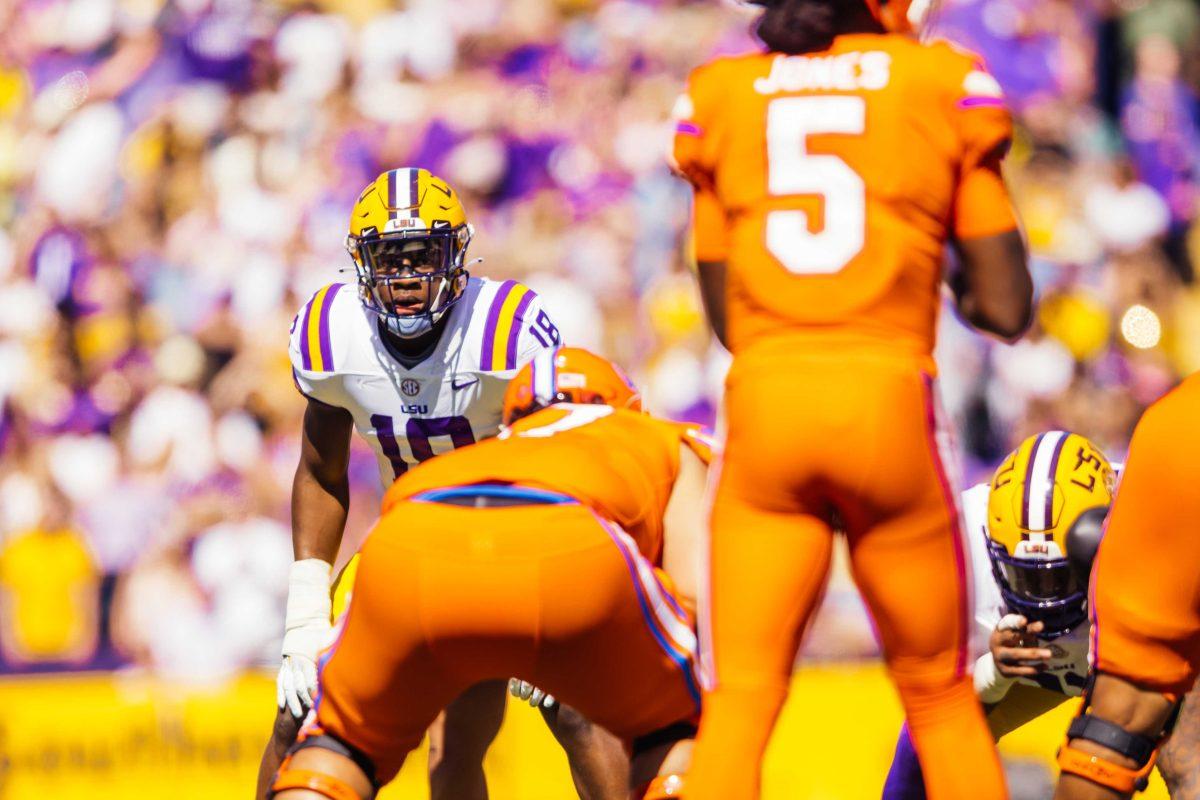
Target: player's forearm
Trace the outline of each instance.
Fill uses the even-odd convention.
[[[700,261],[697,266],[699,286],[703,304],[712,329],[719,342],[728,349],[725,294],[727,267],[725,262]]]
[[[1017,229],[996,235],[955,241],[963,268],[952,282],[959,312],[976,329],[990,333],[1009,341],[1019,338],[1031,323],[1033,312],[1033,284],[1027,265],[1027,253],[1023,238]]]
[[[322,480],[302,464],[295,476],[292,495],[292,531],[294,560],[319,559],[331,565],[335,560],[346,523],[349,505],[349,486],[346,477]]]

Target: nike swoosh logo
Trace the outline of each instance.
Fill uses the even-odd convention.
[[[479,377],[475,377],[463,382],[459,382],[457,378],[452,378],[452,390],[458,391],[469,387],[479,382]]]

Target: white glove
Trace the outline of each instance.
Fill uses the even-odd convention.
[[[328,645],[332,628],[330,620],[332,605],[330,590],[332,566],[321,559],[306,559],[292,563],[289,578],[289,588],[282,651],[282,664],[277,677],[277,705],[281,710],[286,706],[295,718],[301,718],[313,704],[317,687],[317,673],[316,662],[319,651]]]
[[[528,682],[513,678],[509,682],[509,692],[515,697],[528,702],[530,706],[535,708],[542,707],[550,710],[558,703],[554,697]]]

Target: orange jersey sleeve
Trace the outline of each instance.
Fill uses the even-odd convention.
[[[695,426],[661,420],[641,413],[602,406],[558,404],[517,421],[501,438],[492,439],[433,458],[400,477],[384,497],[383,513],[400,501],[430,490],[493,482],[515,484],[548,490],[571,496],[621,527],[635,539],[642,554],[655,563],[662,556],[663,517],[679,471],[681,445],[689,447],[707,461],[711,458],[712,443]]]
[[[730,344],[735,352],[770,338],[813,338],[828,346],[842,343],[903,350],[929,360],[939,308],[943,247],[952,235],[984,235],[1013,227],[1014,219],[995,165],[995,155],[1011,135],[1011,121],[996,86],[975,57],[944,44],[924,45],[905,36],[861,34],[838,37],[828,51],[798,56],[765,53],[718,59],[695,70],[676,109],[675,166],[695,188],[694,229],[697,259],[727,261],[727,308]]]
[[[715,191],[715,173],[721,118],[715,111],[719,108],[721,84],[719,80],[704,80],[705,66],[695,71],[684,94],[677,101],[674,109],[675,133],[672,163],[674,168],[693,186],[692,228],[694,253],[697,261],[724,261],[728,254],[728,236],[726,210]]]
[[[978,58],[967,52],[944,46],[949,52],[947,73],[957,77],[949,85],[948,110],[958,132],[962,149],[962,160],[954,208],[953,235],[959,238],[988,236],[1012,230],[1017,227],[1016,217],[1001,172],[1001,162],[1009,147],[1013,133],[1012,119],[999,84]]]

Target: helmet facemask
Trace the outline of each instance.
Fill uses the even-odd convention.
[[[383,320],[390,331],[403,338],[417,337],[428,332],[462,296],[469,276],[464,263],[466,251],[472,237],[471,225],[437,227],[430,229],[403,230],[381,234],[373,232],[347,238],[347,248],[354,258],[362,302]]]
[[[1041,621],[1044,626],[1042,637],[1049,639],[1064,635],[1086,618],[1087,580],[1066,557],[1040,558],[1008,554],[1003,544],[989,540],[988,545],[992,566],[1003,600],[1010,611],[1024,615],[1030,622]]]

